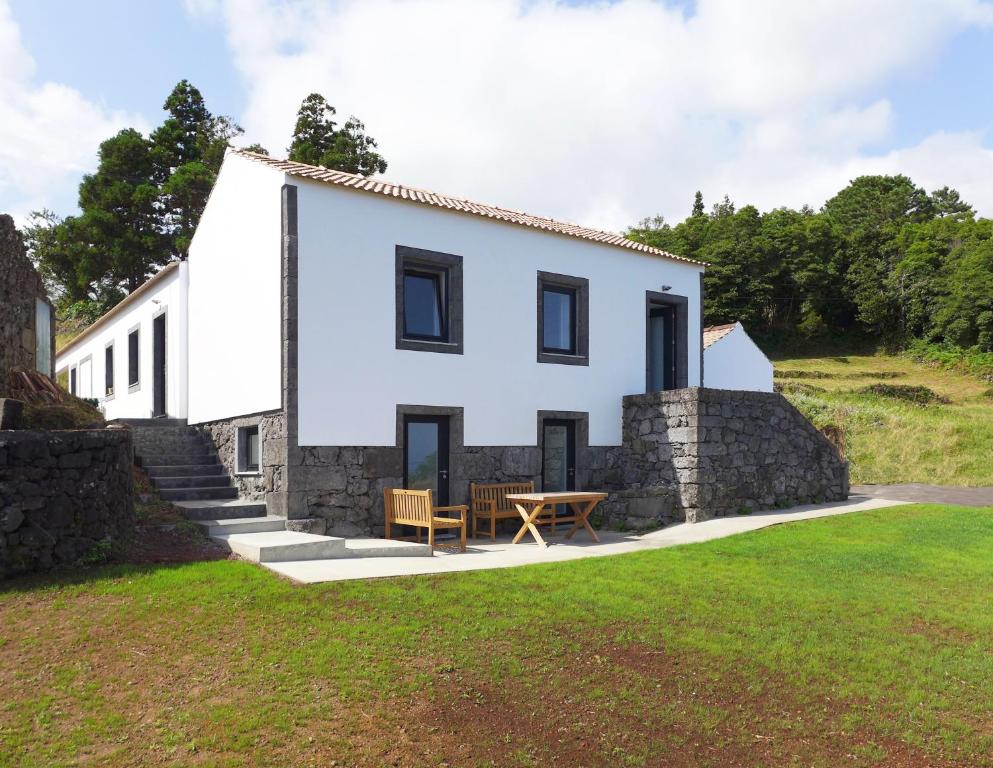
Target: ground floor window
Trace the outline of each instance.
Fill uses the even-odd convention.
[[[238,433],[238,471],[242,473],[258,473],[260,463],[260,437],[258,424],[239,428]]]

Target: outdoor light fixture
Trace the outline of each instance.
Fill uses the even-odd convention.
[[[660,289],[662,293],[663,292],[667,292],[672,289],[672,286],[666,285],[662,285]]]

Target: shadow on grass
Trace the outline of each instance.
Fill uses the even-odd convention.
[[[222,560],[204,560],[200,561],[169,563],[112,563],[90,566],[59,566],[46,571],[14,576],[0,581],[0,596],[17,593],[24,593],[114,581],[131,576],[143,576],[198,568],[206,564],[222,562],[237,562]]]

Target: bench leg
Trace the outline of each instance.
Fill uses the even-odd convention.
[[[490,519],[490,538],[494,543],[496,539],[496,515],[494,514]]]
[[[460,546],[461,552],[466,552],[466,540],[467,532],[465,523],[460,528],[460,532],[461,536],[460,541]]]
[[[391,523],[388,517],[385,520],[385,538],[390,540],[391,536]]]
[[[478,538],[477,526],[478,522],[478,516],[474,511],[473,516],[473,522],[472,537],[474,540]]]
[[[433,554],[435,543],[435,530],[433,526],[428,526],[428,544],[431,549]]]

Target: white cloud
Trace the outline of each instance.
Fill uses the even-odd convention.
[[[281,155],[288,142],[296,109],[307,92],[323,92],[343,115],[359,115],[390,161],[389,179],[614,229],[661,210],[670,220],[687,214],[693,191],[702,188],[709,202],[726,192],[736,199],[762,205],[820,203],[854,175],[883,169],[911,173],[922,183],[954,184],[992,214],[993,203],[974,170],[990,160],[977,134],[937,136],[911,148],[873,158],[863,148],[884,145],[893,124],[892,106],[879,95],[893,76],[927,71],[954,35],[973,25],[993,25],[993,6],[974,0],[780,0],[700,0],[693,14],[645,0],[574,5],[548,0],[366,0],[271,2],[264,0],[186,0],[190,12],[222,19],[236,64],[249,90],[248,108],[241,118],[249,137]]]
[[[21,42],[18,28],[5,0],[0,0],[0,145],[0,212],[10,212],[21,225],[31,210],[48,207],[62,214],[72,210],[76,201],[76,191],[81,175],[96,168],[98,143],[128,125],[143,129],[145,123],[139,118],[108,110],[85,99],[78,91],[58,83],[36,83],[34,77],[35,63]]]

